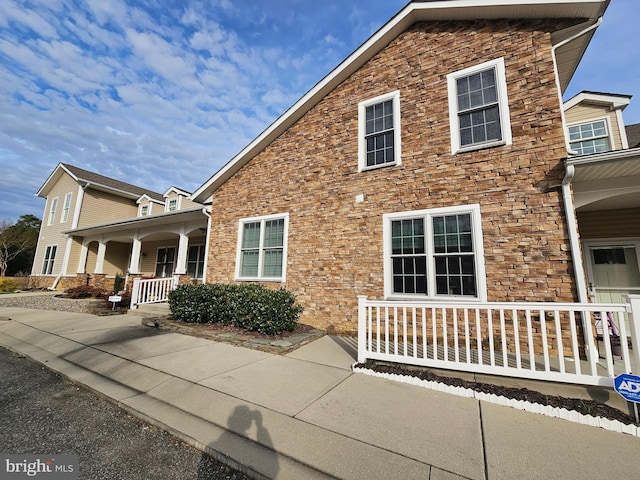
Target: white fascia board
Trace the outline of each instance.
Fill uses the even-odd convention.
[[[581,92],[562,104],[565,111],[583,102],[601,105],[610,105],[611,110],[623,109],[630,104],[631,95],[611,94],[587,92]]]
[[[174,186],[172,186],[164,193],[163,194],[164,197],[166,197],[172,192],[174,192],[180,195],[188,197],[192,194],[191,193]]]
[[[445,1],[418,3],[411,2],[407,5],[310,90],[248,145],[191,194],[190,199],[203,204],[211,199],[213,192],[251,159],[283,133],[329,93],[415,22],[426,21],[442,21],[484,19],[569,18],[595,19],[604,12],[610,0],[451,0]]]
[[[45,198],[47,193],[53,185],[52,184],[56,182],[61,174],[60,172],[61,170],[71,176],[76,182],[80,180],[74,175],[60,162],[48,177],[40,188],[35,194],[36,196]]]

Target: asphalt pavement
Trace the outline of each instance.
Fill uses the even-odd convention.
[[[152,478],[172,480],[246,480],[246,476],[226,466],[164,431],[142,421],[102,398],[61,377],[56,373],[24,356],[0,348],[0,438],[0,454],[76,454],[79,459],[79,478],[95,480],[146,480]]]

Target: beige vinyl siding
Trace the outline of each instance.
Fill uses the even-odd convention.
[[[67,274],[72,275],[79,273],[79,269],[78,269],[82,244],[82,238],[78,237],[73,237],[73,241],[71,245],[71,249],[69,259]]]
[[[608,238],[627,238],[640,237],[640,222],[637,221],[640,217],[640,208],[634,209],[577,212],[578,224],[581,240]]]
[[[186,197],[182,197],[181,204],[181,208],[182,210],[200,206],[202,206],[201,204],[192,201]]]
[[[47,246],[56,245],[57,249],[53,269],[51,275],[56,276],[61,273],[67,237],[61,232],[71,228],[71,223],[75,210],[78,189],[78,185],[72,177],[64,173],[48,193],[46,200],[42,219],[42,223],[32,271],[36,275],[41,275],[44,258]],[[67,193],[71,193],[71,202],[67,222],[63,223],[60,222],[64,205],[64,198]],[[52,199],[58,197],[58,203],[54,219],[51,225],[47,225]],[[68,269],[73,273],[73,268]]]
[[[106,223],[119,220],[136,217],[138,212],[138,207],[134,199],[127,199],[108,193],[100,191],[88,189],[85,193],[78,226],[79,228]]]
[[[614,150],[622,149],[622,140],[620,134],[620,128],[616,113],[608,108],[601,106],[580,104],[573,107],[565,112],[565,119],[568,126],[590,122],[606,118],[608,119],[607,127],[612,130],[609,132],[610,138],[614,141],[610,148]]]

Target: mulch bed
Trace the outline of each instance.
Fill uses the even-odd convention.
[[[575,411],[582,414],[606,418],[610,420],[617,420],[624,424],[640,425],[628,414],[608,405],[592,400],[569,398],[544,394],[527,388],[508,387],[464,380],[459,378],[442,376],[426,369],[407,368],[401,365],[384,362],[369,361],[364,364],[358,364],[357,367],[368,369],[376,372],[403,375],[414,377],[427,381],[439,382],[447,385],[466,388],[480,392],[497,395],[516,400],[521,400],[548,406],[562,408]]]

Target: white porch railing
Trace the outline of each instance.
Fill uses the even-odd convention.
[[[359,296],[358,331],[358,360],[361,364],[368,359],[471,372],[591,385],[613,386],[613,377],[620,373],[640,374],[640,295],[630,295],[627,304],[532,303],[458,303],[378,301]],[[625,316],[628,316],[631,332],[627,331]],[[615,329],[607,328],[610,321],[615,325]],[[619,337],[612,334],[619,330]]]
[[[133,283],[130,309],[136,309],[139,305],[146,304],[159,303],[168,301],[168,293],[178,286],[179,277],[175,276],[173,277],[147,279],[135,278]]]

